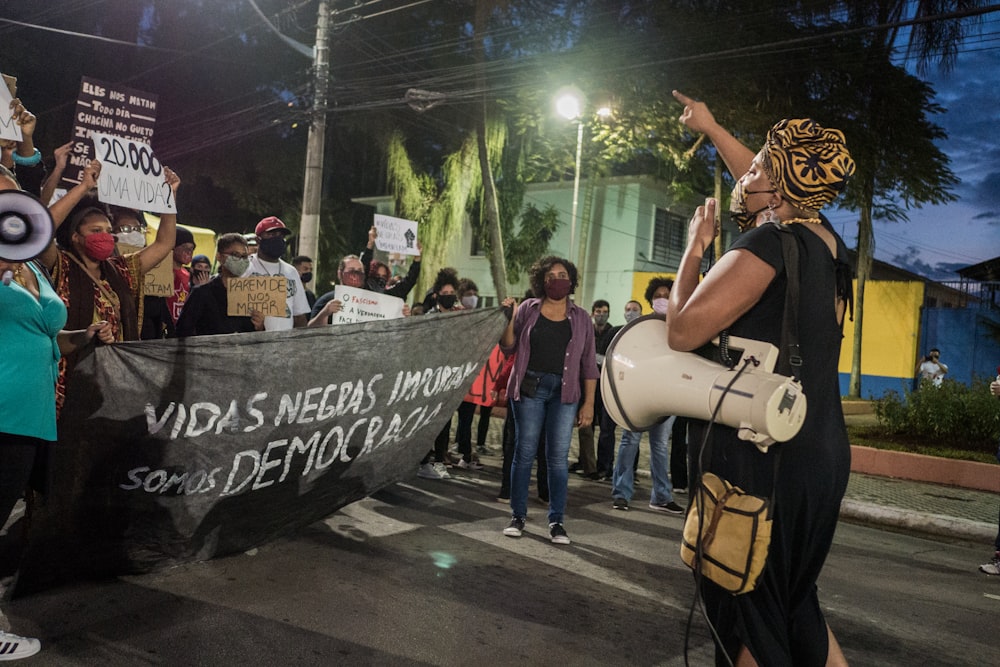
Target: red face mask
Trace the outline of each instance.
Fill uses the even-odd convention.
[[[101,232],[88,235],[84,237],[85,251],[86,255],[91,259],[98,262],[106,260],[113,254],[115,247],[115,238],[111,233]]]

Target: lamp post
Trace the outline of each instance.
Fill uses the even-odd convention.
[[[571,218],[570,237],[568,259],[576,265],[578,265],[576,242],[576,236],[581,166],[583,130],[583,121],[581,111],[581,102],[579,96],[572,93],[565,93],[556,100],[556,107],[559,114],[568,120],[575,120],[577,124],[577,136]]]

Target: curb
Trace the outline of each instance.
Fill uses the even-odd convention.
[[[840,517],[880,525],[890,526],[931,535],[966,539],[977,542],[990,543],[995,539],[997,526],[967,519],[917,512],[874,504],[845,498],[841,503]]]
[[[851,472],[900,479],[939,484],[995,493],[1000,493],[1000,466],[994,464],[943,458],[912,453],[877,449],[851,444]]]

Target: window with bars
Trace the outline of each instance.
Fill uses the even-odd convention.
[[[677,266],[680,260],[686,244],[686,237],[687,221],[685,217],[666,209],[657,208],[655,213],[652,245],[650,257],[653,262]]]

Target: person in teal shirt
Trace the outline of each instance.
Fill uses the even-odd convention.
[[[0,259],[0,347],[4,352],[0,357],[0,383],[10,391],[0,403],[0,522],[5,524],[18,500],[24,495],[39,450],[57,438],[55,390],[60,355],[79,349],[89,344],[95,336],[105,342],[113,342],[108,322],[97,322],[80,331],[62,331],[68,315],[65,306],[35,262],[12,262]],[[15,659],[32,655],[40,651],[40,641],[0,631],[0,659]],[[0,191],[18,190],[17,181],[8,170],[0,168]],[[0,571],[0,578],[14,573]],[[5,204],[0,200],[0,215]]]

